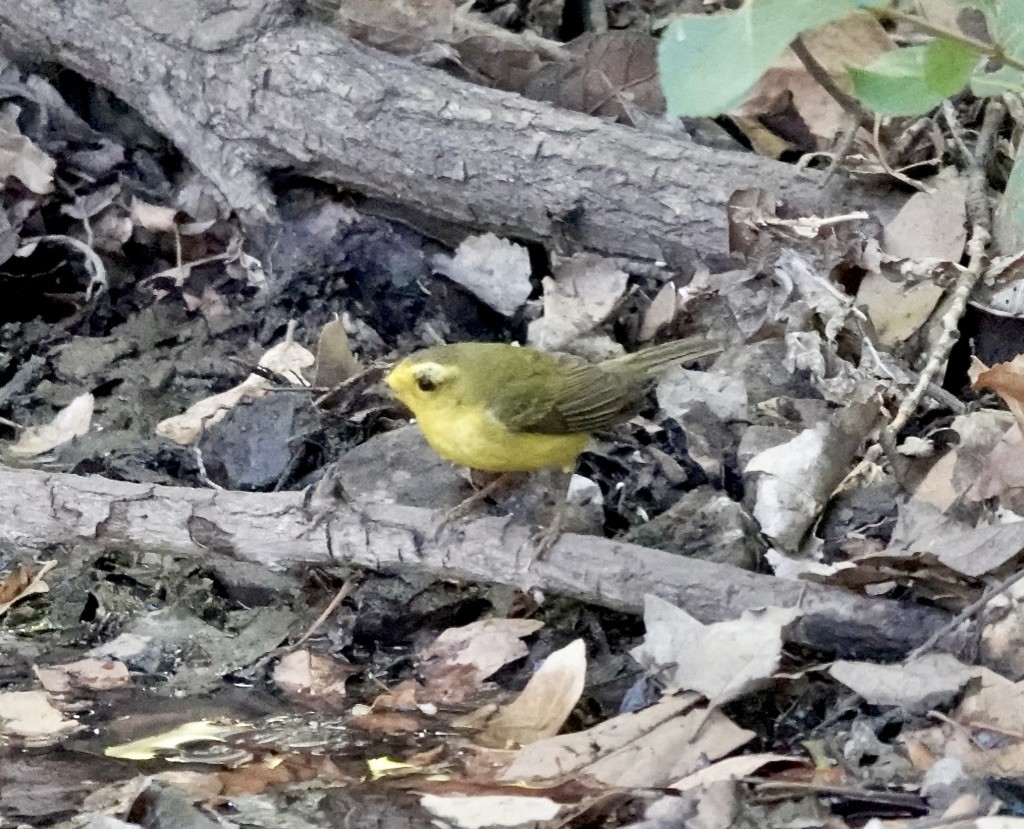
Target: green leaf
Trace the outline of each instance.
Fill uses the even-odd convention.
[[[739,10],[722,14],[686,16],[673,20],[664,31],[659,46],[659,73],[669,115],[713,116],[726,112],[738,105],[761,76],[799,34],[841,18],[860,9],[882,5],[886,0],[748,0]]]
[[[1018,154],[1004,190],[994,211],[994,233],[997,244],[1004,253],[1020,250],[1024,242],[1024,150]]]
[[[977,97],[985,97],[1012,93],[1024,96],[1024,71],[1005,66],[994,72],[985,73],[979,72],[972,77],[970,85],[971,90]]]
[[[929,89],[945,98],[954,95],[963,89],[968,82],[974,69],[980,60],[980,56],[975,49],[964,43],[946,38],[938,38],[926,46],[923,64],[924,72],[924,82]]]
[[[974,49],[964,44],[946,39],[938,39],[926,45],[904,48],[888,52],[866,69],[849,68],[855,91],[863,103],[876,112],[887,115],[915,115],[925,113],[965,87],[980,57]]]
[[[1024,0],[999,0],[997,14],[996,12],[992,33],[994,42],[1001,46],[1007,55],[1018,60],[1024,60]]]

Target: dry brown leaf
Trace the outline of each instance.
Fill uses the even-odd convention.
[[[353,353],[345,326],[341,318],[329,322],[322,328],[318,342],[315,377],[313,382],[315,386],[332,388],[354,376],[361,370],[361,365]]]
[[[476,742],[483,746],[503,748],[513,745],[526,745],[557,734],[579,699],[585,684],[586,652],[583,640],[575,640],[563,648],[550,654],[515,700],[499,709],[482,732],[475,737]]]
[[[288,654],[279,661],[274,670],[274,681],[289,697],[306,702],[314,702],[330,706],[340,706],[346,695],[345,682],[356,670],[351,664],[303,649]]]
[[[47,693],[41,690],[0,693],[0,736],[15,738],[30,746],[41,746],[51,744],[83,727],[76,720],[65,717],[63,713],[53,706]]]
[[[665,101],[658,82],[657,65],[657,39],[642,32],[620,30],[587,33],[570,42],[566,48],[571,57],[568,61],[553,62],[538,70],[525,85],[523,94],[536,100],[548,101],[568,109],[632,124],[634,111],[639,110],[655,116],[665,111]]]
[[[499,313],[508,316],[513,314],[526,302],[532,290],[530,275],[532,270],[527,248],[491,233],[468,237],[460,244],[452,257],[442,256],[435,257],[433,264],[436,270],[467,290]]]
[[[696,788],[752,775],[767,765],[778,763],[803,766],[809,765],[806,758],[766,753],[760,754],[744,755],[723,759],[669,784],[670,788],[680,790]]]
[[[332,21],[351,36],[369,45],[397,54],[417,53],[427,42],[447,42],[452,39],[456,7],[454,0],[342,0],[335,2],[336,16]]]
[[[477,80],[488,86],[510,92],[522,93],[530,78],[543,66],[543,62],[534,49],[525,44],[488,34],[480,34],[463,38],[455,44],[462,65],[477,72]]]
[[[89,430],[94,409],[94,397],[90,392],[75,397],[67,406],[60,410],[51,422],[22,430],[16,442],[8,447],[8,452],[15,458],[27,459],[46,453],[78,436],[86,434]]]
[[[675,283],[670,281],[661,287],[644,313],[641,324],[639,335],[639,339],[643,342],[653,339],[661,329],[667,326],[674,321],[681,306],[681,299]]]
[[[29,596],[49,592],[49,587],[42,578],[57,565],[57,560],[51,560],[40,565],[40,569],[33,575],[21,564],[0,582],[0,618],[4,615],[13,604]]]
[[[988,388],[996,391],[1006,404],[1013,415],[1019,428],[1024,432],[1024,354],[1019,354],[1010,361],[996,364],[986,369],[979,361],[975,361],[972,389]]]
[[[959,722],[972,727],[989,729],[1024,739],[1024,682],[1014,682],[984,667],[978,667],[976,671],[979,678],[977,688],[968,690],[954,714],[954,718]]]
[[[1002,522],[982,523],[973,526],[946,515],[933,505],[916,498],[900,503],[897,523],[885,552],[887,556],[899,556],[914,557],[926,554],[932,555],[943,565],[971,577],[980,576],[1002,565],[1019,554],[1024,547],[1024,523],[1010,514],[1000,516]]]
[[[131,205],[131,216],[140,226],[155,232],[170,232],[175,229],[178,211],[174,208],[146,203],[132,196]]]
[[[130,677],[127,666],[118,660],[86,658],[72,663],[46,666],[34,666],[34,672],[46,691],[52,694],[64,694],[79,690],[100,691],[122,687],[128,684]]]
[[[767,118],[779,134],[791,139],[791,144],[804,150],[823,149],[831,145],[844,123],[845,115],[839,104],[810,76],[800,60],[791,50],[787,50],[771,68],[764,73],[741,107],[733,113],[752,126],[760,124]],[[846,66],[865,67],[896,46],[875,18],[866,14],[855,14],[803,34],[802,38],[807,49],[840,88],[852,94],[852,85]],[[798,118],[786,117],[787,110],[791,110]]]
[[[415,732],[421,730],[422,722],[417,718],[411,715],[393,712],[354,711],[350,720],[351,724],[367,731],[375,731],[387,734],[394,734],[404,732]]]
[[[1015,426],[1006,432],[993,448],[987,457],[985,466],[967,494],[972,500],[981,501],[993,498],[1003,498],[1007,495],[1024,493],[1024,436],[1019,427]]]
[[[27,189],[37,194],[47,194],[53,190],[53,176],[57,163],[29,139],[20,132],[17,122],[19,111],[16,107],[7,107],[0,118],[0,183],[11,177],[18,179]]]
[[[271,755],[238,768],[220,771],[217,775],[224,797],[233,797],[246,794],[261,794],[269,788],[280,787],[287,784],[315,780],[321,786],[329,781],[351,783],[356,782],[351,775],[346,773],[329,757],[306,753],[302,754],[294,753],[282,757]]]
[[[185,446],[195,443],[206,429],[220,421],[234,407],[245,400],[265,395],[272,384],[267,378],[252,373],[242,383],[230,390],[198,401],[181,414],[166,419],[157,424],[155,433]],[[315,363],[315,355],[293,341],[285,341],[269,349],[259,361],[260,366],[283,377],[296,385],[309,385],[301,373]]]
[[[453,826],[462,829],[494,829],[498,827],[536,826],[557,817],[562,806],[549,798],[518,795],[443,796],[427,794],[420,797],[420,806],[441,821],[436,825]]]
[[[857,292],[857,304],[864,309],[876,330],[880,344],[888,348],[905,341],[920,329],[930,317],[945,292],[940,286],[928,283],[910,285],[891,280],[879,272],[871,272],[862,280]]]
[[[829,668],[831,676],[854,691],[870,703],[876,705],[899,706],[913,712],[923,713],[952,699],[971,678],[977,675],[977,669],[963,664],[948,654],[927,654],[903,664],[878,664],[866,662],[838,661]]]
[[[738,727],[717,710],[710,711],[697,704],[699,697],[693,694],[683,694],[667,698],[639,712],[622,714],[585,731],[539,741],[521,749],[500,776],[505,781],[543,781],[585,776],[606,784],[621,787],[665,786],[730,753],[750,740],[755,734]]]
[[[522,639],[543,627],[543,622],[526,619],[484,619],[465,626],[445,630],[429,645],[421,651],[422,673],[427,686],[447,684],[450,676],[457,675],[460,689],[468,693],[477,689],[481,683],[506,664],[526,656],[528,650]]]
[[[563,350],[577,339],[591,332],[608,318],[617,306],[627,286],[628,275],[609,260],[596,254],[584,253],[575,255],[554,269],[554,278],[544,278],[544,315],[528,325],[528,342],[543,350]]]
[[[374,712],[388,711],[406,711],[410,712],[423,710],[418,698],[423,688],[411,680],[406,680],[393,688],[389,693],[378,695],[374,700],[371,707]]]
[[[882,248],[887,255],[900,259],[960,261],[966,242],[966,191],[964,183],[955,177],[933,181],[934,189],[930,192],[920,192],[910,197],[902,208],[883,230]]]
[[[705,625],[681,609],[655,596],[647,595],[644,601],[644,617],[646,632],[643,644],[630,652],[634,659],[651,674],[661,676],[670,690],[697,691],[718,703],[734,699],[756,687],[772,676],[778,667],[783,643],[782,630],[799,615],[799,610],[775,608],[746,612],[737,620]]]

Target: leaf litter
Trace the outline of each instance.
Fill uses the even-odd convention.
[[[963,347],[900,437],[896,460],[878,452],[879,431],[916,383],[950,285],[964,272],[968,205],[964,180],[941,167],[934,143],[957,141],[937,116],[917,137],[858,132],[846,164],[859,175],[890,176],[920,190],[884,221],[867,212],[795,216],[757,190],[732,197],[729,260],[683,266],[620,261],[576,251],[546,251],[497,233],[436,235],[284,186],[280,226],[267,238],[233,220],[218,193],[130,112],[120,125],[82,120],[47,80],[4,65],[0,125],[0,261],[9,297],[0,334],[0,400],[9,455],[25,466],[169,486],[297,491],[320,479],[329,461],[348,458],[349,499],[458,503],[468,485],[428,452],[399,409],[372,387],[383,363],[420,346],[469,339],[517,341],[596,358],[690,333],[720,336],[725,351],[711,362],[667,372],[645,410],[614,434],[598,436],[573,479],[596,531],[703,558],[733,550],[732,564],[910,606],[942,608],[975,645],[968,653],[884,651],[841,660],[794,644],[793,628],[837,623],[802,607],[751,606],[730,619],[692,614],[650,595],[644,619],[504,586],[456,583],[437,574],[356,572],[361,583],[299,649],[295,645],[351,572],[340,566],[276,571],[223,556],[218,531],[197,514],[181,519],[210,556],[189,562],[153,549],[63,550],[56,565],[29,560],[16,542],[0,551],[0,815],[40,825],[137,825],[142,814],[177,814],[184,825],[212,826],[212,816],[258,826],[338,825],[347,814],[413,815],[458,826],[518,825],[911,826],[915,817],[974,827],[1020,824],[1013,811],[1012,782],[1024,767],[1020,705],[1024,627],[1020,585],[1008,585],[1021,553],[1021,359],[995,319],[1014,320],[1019,257],[1009,249],[985,271],[986,287],[963,322]],[[672,129],[649,118],[663,106],[650,80],[654,42],[646,32],[594,32],[567,48],[533,33],[517,36],[475,12],[439,2],[348,4],[334,24],[367,41],[439,66],[459,55],[467,76],[645,129]],[[745,103],[735,122],[763,152],[826,149],[838,130],[840,112],[789,54]],[[891,33],[865,19],[806,44],[832,74],[847,57],[835,44],[869,44],[857,57],[891,49]],[[74,789],[106,756],[122,758],[93,790]],[[25,780],[68,797],[26,798]],[[73,80],[94,102],[108,94]],[[837,643],[857,626],[845,621],[833,634]],[[481,509],[504,514],[501,498]]]

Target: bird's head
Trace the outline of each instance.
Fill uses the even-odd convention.
[[[398,363],[385,379],[394,396],[407,406],[418,416],[422,407],[436,404],[450,395],[453,386],[462,372],[458,365],[445,361],[441,355],[431,354],[432,348],[407,357]]]

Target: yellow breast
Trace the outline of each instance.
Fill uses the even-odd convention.
[[[511,432],[483,408],[459,406],[433,408],[417,412],[419,424],[428,442],[439,455],[458,464],[480,470],[501,472],[512,471],[530,471],[546,468],[573,468],[578,456],[586,446],[589,436],[584,433],[556,435]]]

